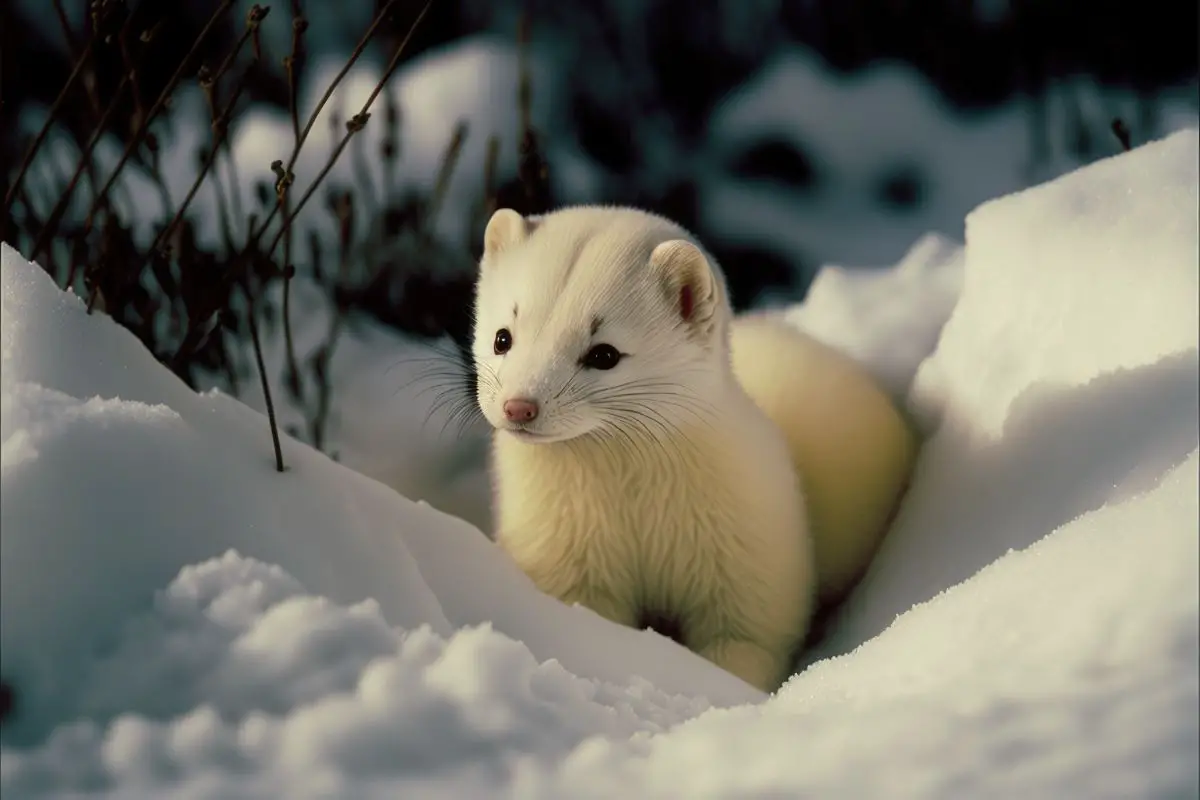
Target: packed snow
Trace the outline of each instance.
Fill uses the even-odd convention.
[[[540,595],[474,526],[412,500],[292,440],[285,441],[286,473],[274,473],[265,418],[227,395],[190,392],[120,327],[94,314],[7,247],[3,249],[0,332],[0,673],[16,690],[14,714],[0,729],[0,789],[5,797],[539,797],[1174,798],[1200,793],[1200,526],[1198,522],[1198,131],[1188,130],[1034,188],[984,204],[967,218],[965,247],[927,237],[892,271],[824,279],[804,304],[783,313],[864,362],[906,403],[928,437],[909,496],[883,549],[810,665],[768,698],[658,635],[619,627]]]

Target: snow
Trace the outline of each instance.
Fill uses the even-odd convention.
[[[5,797],[774,797],[939,798],[1186,797],[1200,792],[1200,583],[1197,400],[1197,130],[1188,130],[1027,191],[986,203],[968,217],[964,249],[935,237],[918,242],[901,265],[863,280],[843,269],[789,316],[874,368],[907,403],[929,437],[896,527],[811,665],[768,699],[655,634],[623,629],[539,595],[475,527],[406,498],[292,440],[284,443],[288,472],[274,473],[264,418],[221,393],[193,394],[152,359],[130,335],[54,288],[44,274],[5,247],[1,275],[0,674],[17,689],[16,715],[0,729],[0,785]]]
[[[851,269],[830,265],[818,272],[804,300],[783,314],[795,325],[834,346],[869,369],[874,378],[898,401],[903,402],[920,363],[931,353],[961,291],[964,247],[941,235],[933,233],[922,236],[896,265],[889,269]]]
[[[766,248],[802,264],[821,265],[831,263],[868,266],[893,263],[921,236],[931,231],[961,241],[963,217],[977,205],[1079,167],[1082,159],[1068,146],[1074,115],[1081,115],[1095,143],[1092,157],[1119,152],[1119,144],[1107,127],[1114,116],[1137,120],[1139,97],[1126,89],[1100,86],[1082,77],[1057,81],[1036,99],[1021,97],[987,112],[967,113],[953,109],[915,69],[901,63],[879,62],[847,76],[835,72],[805,48],[785,47],[772,55],[757,73],[731,93],[713,114],[704,150],[689,168],[698,178],[703,230],[728,242]],[[733,166],[748,150],[764,142],[782,143],[803,156],[813,171],[809,185],[789,185],[779,175],[746,177]],[[1167,88],[1143,100],[1156,104],[1159,131],[1136,130],[1137,142],[1197,125],[1196,88],[1195,84]],[[917,194],[907,206],[888,202],[883,188],[888,179],[911,176]],[[1039,134],[1045,134],[1044,153],[1039,152]]]
[[[352,316],[344,326],[329,364],[331,400],[324,428],[324,449],[348,467],[369,476],[415,500],[421,500],[487,531],[490,524],[490,482],[487,474],[488,430],[482,421],[453,419],[444,403],[445,394],[461,386],[460,369],[451,359],[454,351],[448,339],[421,342],[366,318]],[[333,310],[328,293],[299,277],[291,286],[294,320],[293,338],[298,363],[307,363],[327,341]],[[286,347],[281,326],[275,326],[262,333],[264,355],[280,426],[307,432],[313,417],[314,384],[306,379],[306,402],[297,402],[284,385]],[[239,400],[266,413],[259,381],[242,381]],[[253,352],[243,341],[241,363],[252,366]],[[279,308],[278,284],[272,301]]]
[[[920,365],[909,399],[910,410],[933,435],[924,445],[916,483],[863,584],[844,609],[846,618],[830,644],[843,651],[883,630],[898,611],[964,580],[1009,550],[1023,548],[1079,516],[1147,490],[1196,448],[1200,436],[1197,346],[1200,324],[1196,131],[1192,129],[1139,149],[1135,158],[1112,158],[1050,183],[985,204],[967,217],[966,266],[961,295],[932,355]],[[1032,475],[1038,491],[1028,491]]]

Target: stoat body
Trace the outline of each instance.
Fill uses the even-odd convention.
[[[736,362],[748,385],[756,388],[766,374],[753,368],[760,354],[765,366],[780,354],[758,351],[760,343],[777,344],[772,333],[752,326],[737,334],[721,269],[686,230],[660,217],[625,207],[573,207],[535,218],[499,209],[488,222],[477,285],[473,354],[479,408],[495,430],[492,455],[496,540],[542,591],[568,603],[579,603],[620,624],[642,627],[666,619],[686,647],[763,690],[772,691],[789,675],[795,652],[804,638],[819,590],[805,492],[793,461],[821,468],[804,425],[787,427],[789,415],[806,413],[801,405],[790,410],[765,388],[763,400],[750,396],[734,369]],[[818,363],[807,352],[797,363]]]
[[[911,426],[875,380],[858,362],[776,317],[749,313],[736,318],[732,327],[731,348],[735,375],[749,394],[783,432],[807,498],[811,535],[814,542],[820,601],[827,606],[843,598],[866,570],[908,486],[918,450],[918,440]]]

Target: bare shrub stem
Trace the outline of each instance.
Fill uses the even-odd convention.
[[[33,162],[35,155],[39,151],[54,123],[66,97],[74,86],[92,52],[93,42],[89,40],[75,63],[68,79],[54,101],[41,128],[27,149],[17,173],[4,198],[3,216],[7,217],[19,186],[21,186],[27,172]]]
[[[285,381],[294,398],[300,403],[303,399],[303,388],[296,356],[291,323],[291,283],[295,272],[292,260],[293,239],[290,222],[288,193],[295,175],[280,166],[277,171],[276,195],[283,214],[282,224],[287,231],[284,241],[283,293],[282,308],[285,343],[286,371]],[[298,69],[302,57],[303,37],[309,25],[302,12],[299,0],[292,0],[291,7],[293,17],[291,47],[290,53],[283,60],[288,86],[289,115],[293,131],[293,154],[298,153],[301,145],[301,134],[298,111]]]
[[[274,406],[267,376],[256,317],[255,300],[248,281],[243,281],[243,288],[247,301],[247,321],[251,336],[258,371],[265,402],[274,450],[276,470],[281,473],[285,471],[285,466],[283,460],[281,444]]]
[[[109,177],[93,201],[85,218],[89,220],[103,202],[132,153],[141,142],[151,123],[173,93],[186,67],[222,14],[232,6],[234,0],[222,0],[221,4],[214,12],[202,30],[151,108],[139,122],[136,132],[130,139]],[[108,122],[126,85],[131,82],[131,71],[124,69],[122,78],[109,104],[88,141],[75,174],[61,196],[36,242],[30,256],[31,260],[36,260],[46,246],[59,225],[81,174],[91,162],[92,153]]]
[[[1111,129],[1114,135],[1118,139],[1123,151],[1130,151],[1132,148],[1132,138],[1128,127],[1122,118],[1118,117],[1112,120]]]
[[[352,137],[364,128],[370,117],[369,110],[393,74],[407,45],[432,4],[432,0],[428,0],[414,20],[407,33],[394,52],[384,72],[357,114],[346,121],[346,134],[334,149],[325,165],[308,187],[292,212],[291,218],[293,221],[314,193],[324,178],[332,168]],[[274,252],[286,230],[286,226],[282,226],[266,250],[268,257]],[[382,17],[378,16],[372,26],[372,31]],[[345,69],[338,76],[339,81],[345,73]],[[325,98],[333,91],[331,86]],[[311,126],[314,116],[306,129]],[[264,230],[266,226],[266,221],[261,229]],[[393,4],[389,2],[385,9]],[[294,152],[293,162],[296,156]]]

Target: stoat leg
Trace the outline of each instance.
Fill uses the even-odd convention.
[[[751,641],[725,638],[712,640],[698,650],[698,654],[764,692],[774,692],[787,676],[791,667],[790,654],[786,652],[777,653]]]

